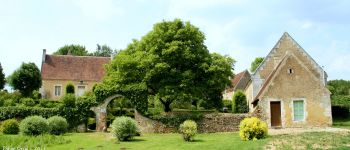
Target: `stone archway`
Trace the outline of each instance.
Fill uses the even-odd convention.
[[[115,94],[105,99],[104,102],[95,107],[90,108],[96,115],[96,131],[101,132],[106,132],[107,130],[107,107],[110,102],[114,99],[116,98],[120,98],[125,97],[119,94]]]

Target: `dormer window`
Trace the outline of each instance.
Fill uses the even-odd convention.
[[[293,74],[294,72],[295,71],[291,68],[288,69],[288,74]]]

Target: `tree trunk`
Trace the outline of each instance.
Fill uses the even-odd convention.
[[[172,102],[170,101],[163,101],[160,97],[160,102],[162,103],[164,107],[164,111],[166,112],[170,112],[171,110],[170,106]]]

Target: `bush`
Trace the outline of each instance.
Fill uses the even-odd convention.
[[[76,98],[74,94],[67,94],[63,97],[62,97],[61,101],[63,102],[64,106],[69,107],[75,107],[75,104]]]
[[[244,140],[255,140],[265,138],[267,135],[268,130],[267,125],[266,123],[255,117],[250,117],[252,118],[247,118],[243,119],[240,123],[240,132],[239,134],[241,139]]]
[[[50,129],[49,133],[51,134],[58,135],[66,133],[68,128],[68,124],[65,118],[58,116],[54,116],[47,119],[48,123],[48,124],[50,128]]]
[[[180,129],[179,129],[181,134],[182,134],[184,140],[187,141],[193,141],[193,138],[197,132],[197,126],[196,122],[195,122],[191,120],[187,120],[180,125]]]
[[[0,120],[4,120],[14,118],[18,118],[23,119],[28,116],[40,115],[41,116],[45,117],[45,118],[57,115],[59,114],[59,109],[57,108],[49,108],[31,107],[15,106],[11,106],[9,107],[0,107]]]
[[[239,90],[235,92],[233,96],[232,103],[232,112],[235,113],[247,113],[248,111],[248,106],[245,94],[241,91]]]
[[[74,94],[75,92],[74,85],[72,83],[68,83],[66,86],[66,94]]]
[[[9,120],[5,120],[2,124],[1,129],[2,127],[2,132],[5,134],[18,134],[19,130],[19,125],[16,119],[7,119]]]
[[[23,105],[26,106],[32,107],[36,105],[35,101],[31,98],[23,98],[20,100]]]
[[[226,107],[228,110],[232,110],[232,101],[230,100],[223,100],[223,104],[225,108]]]
[[[40,135],[48,132],[49,130],[49,128],[48,123],[46,119],[40,116],[30,116],[21,121],[20,126],[20,131],[25,135]]]
[[[135,136],[138,134],[138,130],[136,121],[129,117],[116,117],[112,124],[112,133],[116,136],[119,141],[126,141],[130,140]]]

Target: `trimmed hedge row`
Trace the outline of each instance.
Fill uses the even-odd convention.
[[[19,118],[23,119],[29,116],[39,115],[45,118],[46,118],[60,114],[60,110],[57,108],[49,108],[31,107],[22,107],[14,106],[11,106],[7,107],[0,107],[0,120],[5,120],[15,118]]]

